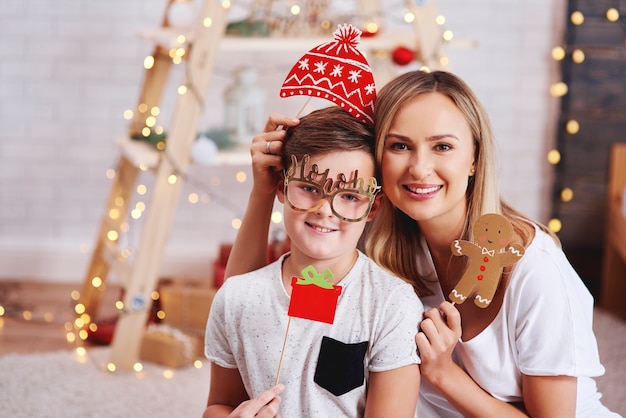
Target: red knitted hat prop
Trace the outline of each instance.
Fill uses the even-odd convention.
[[[361,31],[349,24],[342,24],[334,33],[334,40],[317,46],[301,57],[288,74],[280,90],[280,97],[288,97],[296,95],[302,95],[322,98],[336,103],[358,119],[371,126],[373,125],[373,114],[376,91],[373,73],[364,55],[356,48],[360,39]]]

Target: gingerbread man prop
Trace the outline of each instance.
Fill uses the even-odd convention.
[[[454,256],[467,256],[469,259],[467,268],[459,281],[449,295],[449,299],[454,303],[462,304],[469,296],[475,293],[474,304],[481,308],[486,308],[491,302],[498,286],[503,267],[510,265],[518,261],[524,255],[524,248],[517,244],[508,245],[513,237],[513,228],[509,221],[500,214],[487,214],[480,217],[474,225],[473,230],[478,244],[463,240],[456,240],[450,245]]]

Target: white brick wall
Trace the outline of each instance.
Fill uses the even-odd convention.
[[[118,153],[113,141],[128,129],[121,112],[135,106],[143,74],[142,61],[153,49],[136,35],[139,30],[159,23],[166,0],[110,0],[106,2],[71,0],[3,0],[0,4],[0,242],[0,278],[26,278],[43,280],[82,281],[109,188],[104,171],[114,166]],[[551,169],[545,161],[545,153],[554,142],[555,117],[559,104],[547,94],[549,84],[558,78],[558,69],[550,58],[550,49],[561,40],[566,0],[477,0],[470,2],[440,0],[437,7],[447,19],[446,28],[453,30],[457,41],[448,48],[452,69],[469,82],[488,109],[501,147],[502,183],[507,199],[520,209],[545,222],[550,207]],[[234,232],[229,223],[244,208],[250,182],[239,184],[234,178],[236,171],[251,172],[247,167],[192,167],[191,177],[207,185],[217,178],[220,183],[212,188],[239,208],[233,212],[213,202],[193,205],[185,201],[188,192],[206,193],[208,189],[187,185],[178,209],[163,265],[163,274],[209,276],[211,258],[220,242],[233,240]],[[200,129],[214,126],[222,121],[221,93],[231,82],[231,72],[238,66],[253,61],[263,72],[259,80],[268,97],[267,111],[293,112],[293,104],[278,100],[278,89],[288,69],[308,47],[290,54],[270,55],[252,52],[242,57],[227,51],[218,62],[209,92],[209,102]],[[139,239],[140,229],[137,225],[126,239],[133,246]],[[171,111],[171,99],[165,99],[163,115]],[[461,46],[475,40],[477,46],[470,48]],[[394,6],[384,0],[388,11]]]

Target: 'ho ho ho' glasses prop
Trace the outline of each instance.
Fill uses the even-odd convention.
[[[285,170],[284,191],[287,202],[292,209],[305,212],[312,212],[317,210],[322,206],[325,199],[329,201],[332,213],[341,220],[351,222],[358,222],[364,219],[370,212],[376,193],[380,190],[376,178],[372,177],[367,181],[358,177],[358,170],[355,170],[351,179],[347,181],[344,173],[340,173],[335,180],[328,177],[329,169],[320,173],[317,164],[313,164],[309,171],[305,175],[305,169],[311,156],[305,154],[299,163],[296,156],[292,155],[291,159],[292,163],[288,170]]]

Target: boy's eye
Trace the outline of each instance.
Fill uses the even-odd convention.
[[[363,198],[364,197],[360,195],[355,193],[344,192],[340,194],[340,198],[343,200],[350,202],[357,202]]]
[[[319,190],[315,187],[310,185],[304,184],[301,187],[301,188],[304,192],[311,193],[319,193]]]

